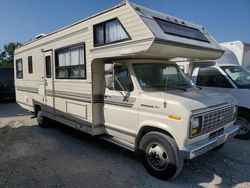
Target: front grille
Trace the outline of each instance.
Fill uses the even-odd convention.
[[[206,113],[203,116],[203,120],[202,133],[204,134],[214,130],[220,128],[225,125],[233,121],[234,106],[229,106],[231,107],[228,107],[221,109]]]

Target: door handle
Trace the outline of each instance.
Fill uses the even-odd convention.
[[[104,95],[104,98],[111,98],[111,96],[109,95]]]

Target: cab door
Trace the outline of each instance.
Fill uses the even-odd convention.
[[[54,107],[54,77],[53,57],[53,50],[49,50],[49,51],[44,52],[45,77],[44,81],[45,89],[45,106],[47,113],[49,113],[52,115],[54,115],[55,110]]]
[[[105,63],[105,79],[106,85],[104,99],[104,125],[108,134],[113,136],[127,141],[133,143],[135,138],[138,125],[138,117],[139,113],[138,108],[139,95],[133,84],[129,71],[127,64],[115,63]]]

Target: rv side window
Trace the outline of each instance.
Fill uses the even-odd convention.
[[[109,44],[122,41],[127,40],[130,38],[128,34],[118,19],[115,19],[108,21],[94,26],[94,46],[98,46],[102,45]]]
[[[79,45],[75,46],[62,49],[56,51],[56,78],[59,79],[86,79],[86,68],[85,63],[86,65],[85,58],[85,45]]]
[[[130,92],[134,90],[133,84],[131,79],[130,74],[126,65],[124,64],[119,64],[115,63],[116,64],[105,64],[110,66],[107,66],[106,65],[105,71],[106,81],[106,85],[110,90],[123,91],[128,91]],[[112,69],[111,67],[112,65]],[[106,68],[108,67],[108,69]]]
[[[232,88],[232,86],[226,78],[220,71],[213,67],[207,67],[205,68],[199,68],[197,79],[197,83],[196,83],[198,86],[213,87]]]
[[[158,18],[154,18],[166,34],[168,34],[182,37],[196,40],[205,42],[209,42],[208,40],[199,29],[189,27],[178,24],[164,20]]]
[[[45,59],[46,73],[46,78],[51,78],[51,56],[46,56]]]
[[[28,70],[29,74],[32,74],[33,73],[33,69],[32,56],[29,56],[28,59]]]
[[[16,59],[16,75],[17,79],[22,79],[23,77],[23,68],[22,59],[18,59],[17,61]]]

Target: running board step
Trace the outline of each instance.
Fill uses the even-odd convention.
[[[134,145],[131,143],[129,143],[125,141],[118,138],[113,137],[105,135],[104,136],[100,136],[100,138],[114,144],[124,148],[133,152],[134,152]]]

